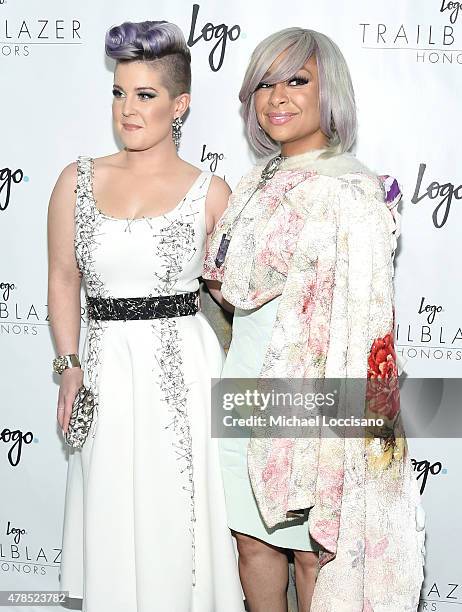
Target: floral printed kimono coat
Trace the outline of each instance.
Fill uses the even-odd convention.
[[[205,262],[204,277],[221,281],[223,298],[240,309],[254,309],[281,294],[274,327],[260,376],[274,378],[361,378],[379,382],[397,374],[393,340],[393,259],[398,232],[396,206],[401,194],[394,179],[375,176],[348,153],[324,159],[318,150],[285,159],[272,179],[242,209],[258,182],[264,165],[257,166],[241,180],[213,234]],[[424,545],[424,515],[403,432],[395,390],[392,401],[365,403],[365,411],[383,416],[395,435],[329,438],[322,435],[308,439],[251,438],[248,453],[248,467],[252,487],[265,524],[270,528],[295,516],[290,513],[309,507],[309,533],[320,544],[319,565],[311,612],[404,612],[417,610],[423,575]],[[218,269],[214,262],[221,238],[237,218],[224,264]]]

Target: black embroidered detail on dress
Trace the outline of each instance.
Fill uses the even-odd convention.
[[[92,182],[93,174],[93,159],[79,156],[77,163],[77,181],[75,213],[75,236],[74,243],[77,263],[86,285],[87,292],[96,297],[105,297],[107,293],[102,280],[95,269],[94,252],[98,246],[97,237],[102,220],[96,214],[96,209],[93,196]],[[89,381],[89,385],[95,397],[95,413],[92,426],[92,436],[95,437],[98,412],[98,376],[100,361],[101,339],[105,329],[101,321],[88,320],[87,337],[88,348],[85,368]]]
[[[199,291],[168,296],[164,296],[133,298],[103,298],[87,296],[87,310],[89,318],[99,320],[143,320],[161,318],[169,318],[194,315],[198,312],[199,308]]]
[[[198,214],[198,210],[193,210],[191,203],[187,198],[180,207],[178,217],[169,222],[166,226],[161,228],[157,236],[158,242],[155,256],[161,259],[164,273],[156,275],[160,285],[159,289],[162,294],[168,294],[173,290],[178,278],[182,271],[185,264],[190,261],[196,252],[195,242],[195,232],[193,224],[189,218]],[[187,200],[189,208],[182,210]]]
[[[190,529],[192,545],[192,585],[196,585],[195,562],[195,524],[196,520],[192,441],[190,419],[187,409],[187,396],[189,390],[184,381],[182,353],[183,349],[180,344],[177,322],[173,319],[160,319],[152,326],[155,334],[159,334],[160,344],[160,353],[157,359],[160,369],[160,380],[159,385],[163,396],[163,400],[168,407],[170,420],[165,428],[173,430],[177,440],[173,445],[179,462],[181,474],[186,473],[186,483],[182,488],[189,493],[190,501]]]
[[[96,213],[96,209],[93,198],[92,183],[93,167],[91,158],[79,157],[77,164],[77,194],[75,212],[75,237],[74,241],[77,263],[82,274],[89,293],[96,296],[103,296],[105,292],[103,283],[99,275],[94,269],[94,252],[98,245],[96,238],[100,227],[101,221]]]
[[[163,398],[169,409],[170,421],[166,428],[174,430],[176,438],[174,446],[180,466],[180,473],[186,473],[187,483],[184,488],[190,495],[190,527],[192,546],[192,585],[196,585],[195,548],[195,498],[192,443],[190,424],[190,416],[187,410],[187,399],[188,389],[184,381],[184,366],[182,356],[184,349],[181,345],[178,328],[178,320],[173,319],[159,319],[152,326],[154,333],[159,335],[161,350],[157,358],[160,368],[160,380],[159,385],[163,393]],[[197,202],[206,198],[206,190],[203,189],[209,179],[206,175],[198,188],[199,194],[195,199],[190,192],[179,206],[173,219],[167,215],[163,217],[166,224],[155,235],[157,242],[155,257],[159,259],[164,272],[156,274],[155,291],[162,295],[168,294],[174,291],[185,264],[189,262],[196,253],[194,219],[202,208],[197,206]]]

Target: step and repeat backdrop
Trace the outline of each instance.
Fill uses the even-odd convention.
[[[0,0],[0,389],[0,590],[58,590],[67,460],[65,448],[55,419],[58,381],[50,372],[54,353],[47,313],[46,215],[50,193],[62,168],[81,154],[96,157],[114,152],[117,148],[111,124],[112,64],[104,56],[104,32],[121,21],[170,20],[181,26],[192,52],[193,86],[191,112],[183,128],[181,155],[188,161],[225,178],[232,188],[253,163],[243,132],[237,95],[251,51],[262,38],[281,28],[295,25],[323,31],[337,42],[347,58],[355,85],[359,118],[358,157],[377,172],[397,176],[404,192],[400,246],[396,261],[396,345],[409,378],[459,377],[462,372],[462,301],[460,259],[462,176],[459,160],[461,136],[460,109],[462,97],[462,8],[447,0],[368,0],[319,2],[298,0],[283,4],[277,0],[203,0],[197,3],[187,0],[126,0],[63,2],[59,0]],[[454,611],[454,605],[462,605],[461,439],[410,439],[410,448],[427,515],[427,558],[421,610]]]

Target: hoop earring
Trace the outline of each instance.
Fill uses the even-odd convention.
[[[177,117],[172,123],[172,138],[177,150],[179,149],[180,142],[181,138],[181,130],[183,122],[181,118],[182,117]]]

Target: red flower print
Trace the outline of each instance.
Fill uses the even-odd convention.
[[[397,376],[396,356],[393,343],[393,338],[391,333],[388,333],[385,337],[376,339],[373,343],[368,360],[368,378],[382,377],[386,378],[393,375]]]
[[[382,338],[376,339],[373,343],[368,360],[368,376],[366,396],[368,410],[391,420],[395,418],[400,409],[399,395],[398,373],[392,333],[389,333]]]

